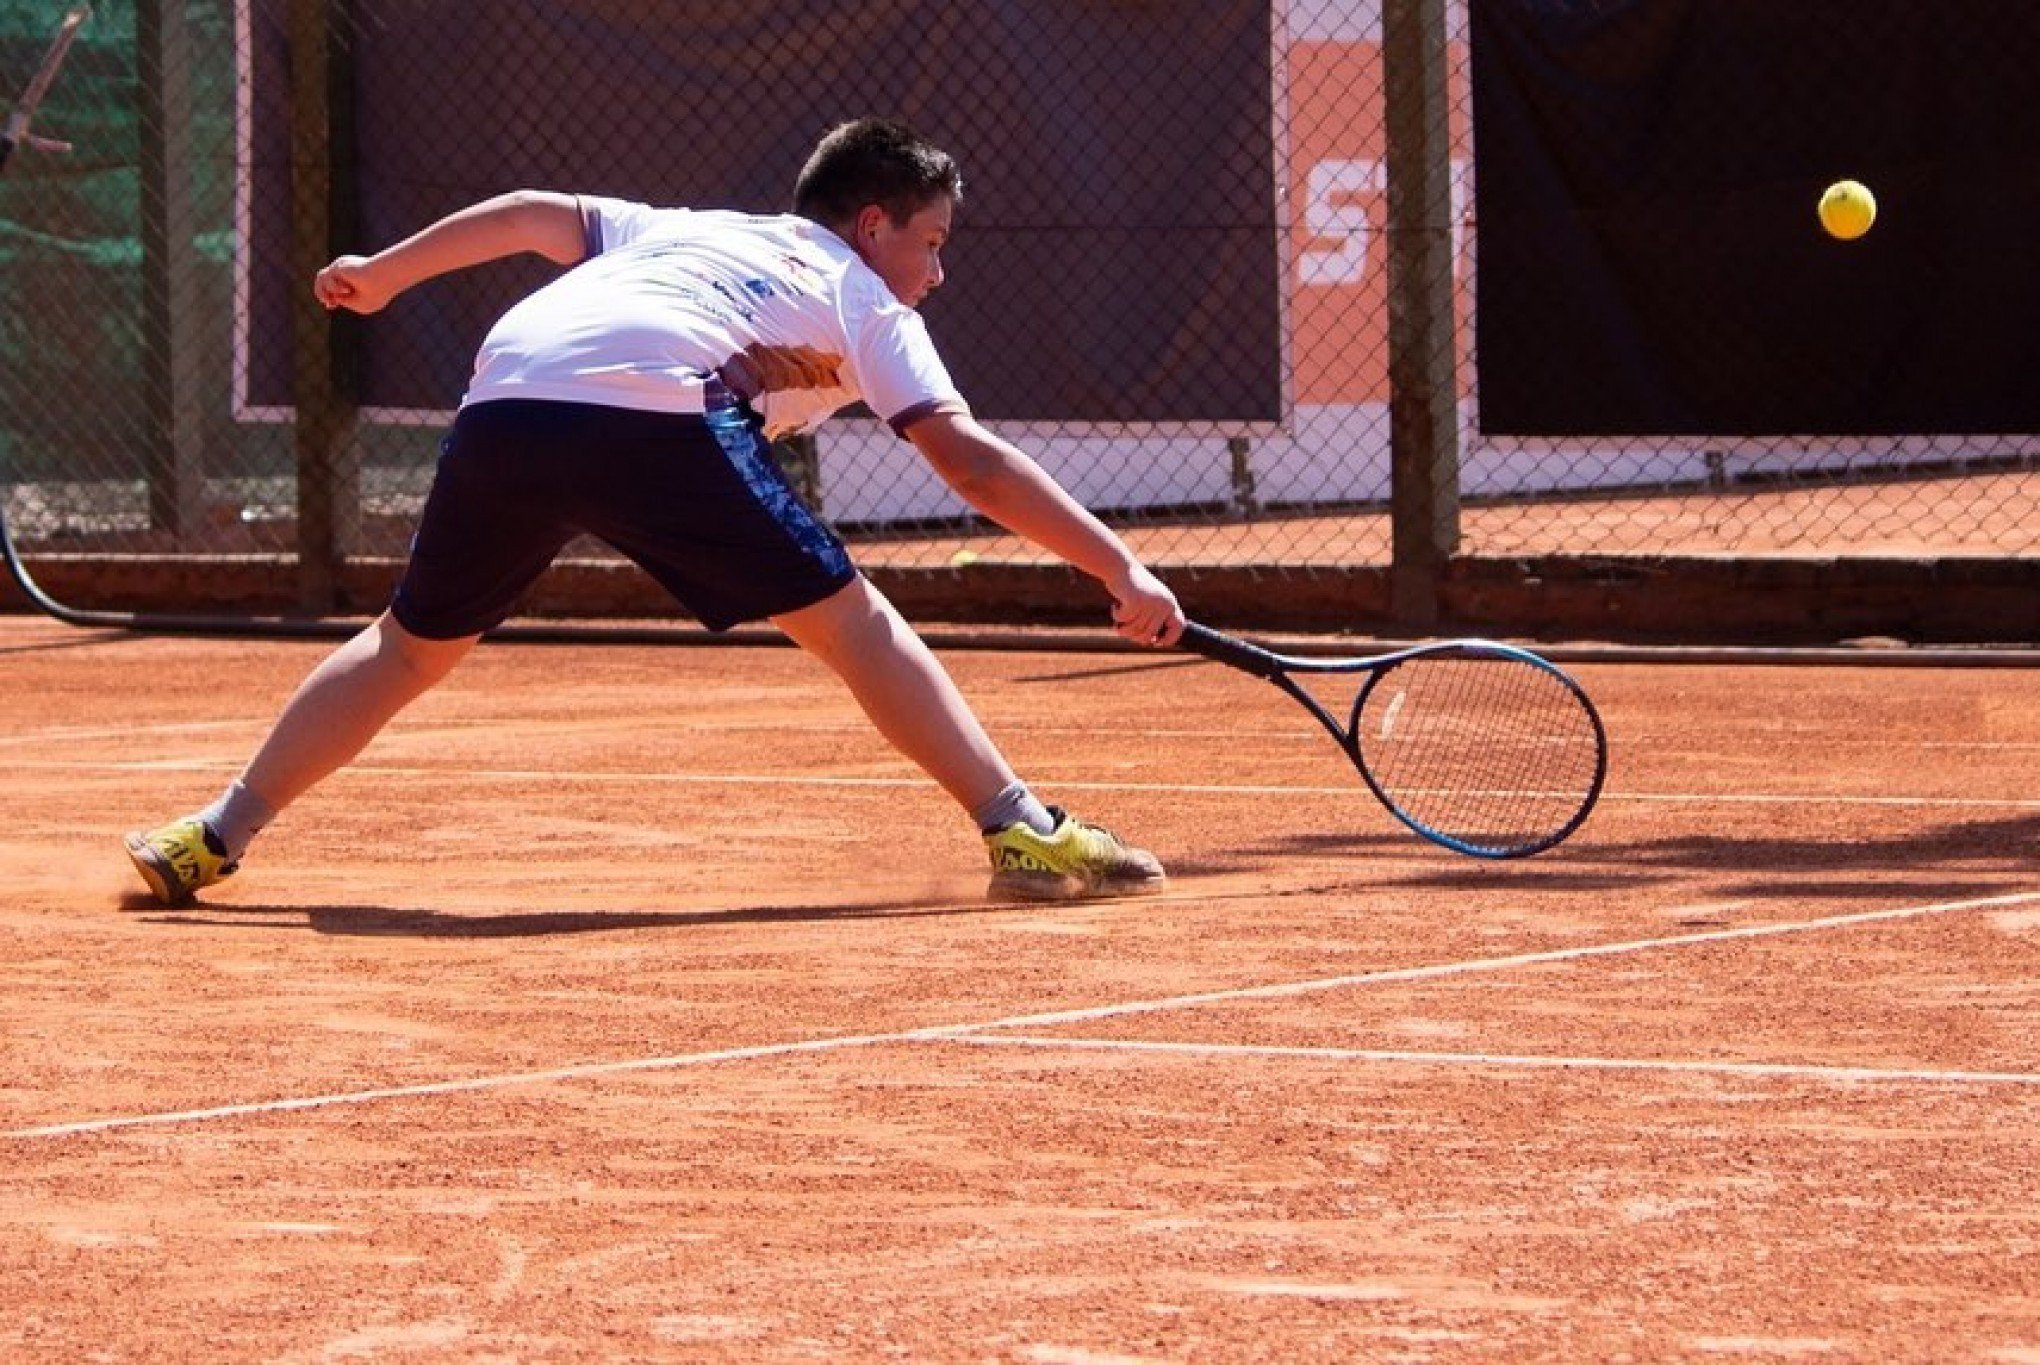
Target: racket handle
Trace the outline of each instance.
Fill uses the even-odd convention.
[[[1283,665],[1277,656],[1259,647],[1205,627],[1195,622],[1188,622],[1178,642],[1180,647],[1262,678],[1272,678],[1282,671]]]

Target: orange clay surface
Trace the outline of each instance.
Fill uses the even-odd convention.
[[[1615,742],[1608,794],[1571,843],[1525,864],[1477,865],[1400,834],[1299,710],[1263,683],[1173,654],[952,653],[945,661],[1037,789],[1157,850],[1173,874],[1163,896],[1040,908],[986,902],[975,832],[869,730],[831,677],[791,649],[487,645],[341,774],[282,817],[235,878],[175,912],[141,898],[118,836],[209,800],[325,645],[125,636],[0,617],[0,1361],[1173,1361],[2040,1360],[2040,672],[1581,665]]]

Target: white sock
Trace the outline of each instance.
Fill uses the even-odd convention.
[[[988,834],[1015,823],[1023,822],[1038,833],[1045,834],[1052,832],[1056,824],[1045,805],[1034,796],[1024,782],[1016,780],[970,813],[982,832]]]
[[[214,802],[199,813],[198,817],[217,835],[225,846],[229,861],[238,861],[255,835],[275,818],[276,812],[260,797],[250,791],[237,778]]]

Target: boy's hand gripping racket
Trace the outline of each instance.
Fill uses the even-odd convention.
[[[71,9],[66,15],[27,88],[16,104],[0,133],[0,171],[4,169],[17,145],[24,145],[41,152],[58,153],[71,151],[70,143],[31,134],[29,129],[32,119],[54,80],[80,27],[90,15],[90,5],[81,4]]]
[[[1370,658],[1323,660],[1284,656],[1192,623],[1179,640],[1181,647],[1267,680],[1304,706],[1334,737],[1372,791],[1397,818],[1421,836],[1464,855],[1493,859],[1523,857],[1554,847],[1582,825],[1599,796],[1606,773],[1607,743],[1601,720],[1581,686],[1554,665],[1527,650],[1484,640],[1459,640],[1424,645]],[[1293,674],[1365,674],[1345,726],[1294,678]]]

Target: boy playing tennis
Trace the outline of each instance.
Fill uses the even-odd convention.
[[[796,499],[767,450],[767,439],[808,428],[860,398],[904,436],[969,505],[1104,583],[1118,633],[1150,646],[1175,642],[1185,621],[1173,593],[1024,454],[979,426],[951,381],[915,308],[945,277],[939,260],[962,189],[955,161],[896,122],[868,119],[839,126],[821,140],[796,182],[793,214],[769,216],[654,208],[612,199],[532,191],[503,195],[455,213],[373,257],[341,256],[317,274],[313,291],[325,306],[372,314],[415,283],[527,250],[574,268],[514,306],[487,336],[444,450],[405,571],[388,610],[307,676],[239,778],[205,809],[124,841],[154,895],[174,905],[234,872],[254,835],[312,786],[354,758],[404,706],[442,679],[486,631],[498,625],[571,537],[591,533],[641,565],[712,631],[766,618],[838,673],[884,737],[922,768],[976,821],[992,859],[992,894],[1037,898],[1158,889],[1164,874],[1155,857],[1038,800],[1015,775],[924,642],[852,565],[842,542]]]

